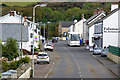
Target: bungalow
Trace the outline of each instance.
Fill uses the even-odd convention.
[[[23,17],[21,19],[21,15],[19,15],[15,12],[17,11],[10,11],[8,14],[1,17],[0,18],[1,31],[0,31],[2,34],[2,44],[3,44],[5,43],[7,38],[10,37],[11,37],[17,40],[19,44],[19,48],[21,48],[21,25],[23,29],[22,30],[22,40],[23,40],[22,44],[22,48],[26,50],[31,51],[31,49],[33,45],[33,25],[34,27],[34,33],[35,37],[34,35],[35,39],[34,38],[35,42],[35,44],[34,42],[36,48],[38,48],[38,39],[39,37],[38,32],[39,32],[38,28],[38,24],[36,23],[34,23]],[[22,26],[21,24],[22,21]]]
[[[120,47],[119,41],[120,43],[120,41],[117,40],[119,40],[120,26],[118,22],[120,22],[118,20],[120,19],[119,15],[120,17],[120,8],[118,8],[118,4],[112,4],[111,7],[111,12],[106,16],[100,20],[95,23],[95,31],[94,35],[95,39],[95,44],[100,47],[104,47],[102,48],[107,47],[110,45],[118,47],[119,46]]]

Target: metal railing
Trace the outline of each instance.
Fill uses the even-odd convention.
[[[109,52],[115,55],[120,57],[120,47],[110,46],[109,47]]]

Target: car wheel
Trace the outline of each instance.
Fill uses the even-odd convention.
[[[95,55],[94,52],[93,55]]]
[[[103,57],[103,55],[100,56]]]
[[[53,48],[51,51],[53,52]]]
[[[49,64],[49,62],[46,63]]]
[[[39,64],[39,62],[36,63]]]

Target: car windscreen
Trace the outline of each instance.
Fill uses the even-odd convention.
[[[80,39],[79,35],[77,34],[71,34],[71,41],[79,41]]]
[[[47,54],[38,54],[38,56],[47,56]]]
[[[97,50],[102,48],[96,48],[93,50]]]
[[[52,44],[47,44],[47,46],[52,46]]]

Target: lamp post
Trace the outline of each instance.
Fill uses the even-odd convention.
[[[35,5],[33,9],[33,43],[32,56],[32,67],[31,65],[32,69],[32,76],[34,79],[34,29],[35,17],[35,8],[39,6],[39,7],[43,7],[48,6],[46,4],[43,4],[39,5]]]

